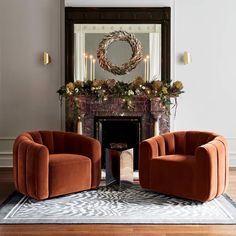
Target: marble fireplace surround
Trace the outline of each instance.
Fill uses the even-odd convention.
[[[132,101],[134,108],[131,110],[127,109],[124,105],[121,98],[117,97],[110,97],[105,101],[101,101],[97,100],[93,97],[89,96],[78,96],[78,105],[79,117],[81,122],[78,122],[78,127],[74,126],[74,130],[85,135],[96,138],[95,125],[95,117],[109,117],[113,116],[117,118],[125,116],[128,117],[141,117],[141,134],[142,140],[146,139],[155,135],[163,133],[168,132],[170,128],[169,116],[164,113],[160,106],[159,98],[155,98],[150,101],[150,100],[143,96],[138,96],[134,97]]]
[[[138,139],[142,141],[152,136],[164,133],[169,132],[170,126],[170,120],[169,116],[164,113],[160,106],[159,98],[156,98],[150,101],[150,100],[143,96],[137,96],[133,97],[132,102],[134,109],[130,110],[125,107],[121,98],[117,97],[110,96],[106,101],[100,101],[91,96],[78,96],[77,101],[77,107],[79,115],[78,123],[73,115],[72,108],[73,107],[67,106],[68,110],[67,114],[67,130],[75,132],[98,139],[102,145],[102,165],[104,168],[105,153],[104,146],[102,142],[99,137],[99,126],[97,120],[100,119],[108,120],[114,117],[116,121],[123,118],[132,120],[137,117],[141,122]],[[133,146],[134,162],[134,169],[137,170],[138,168],[138,146]]]

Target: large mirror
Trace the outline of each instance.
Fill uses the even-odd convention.
[[[78,8],[66,7],[66,82],[72,82],[76,80],[110,79],[114,79],[126,82],[130,82],[135,78],[140,76],[147,81],[157,79],[170,81],[170,7],[156,8]],[[106,47],[106,60],[119,69],[123,66],[126,70],[115,72],[106,67],[102,66],[101,62],[97,56],[100,43],[107,37],[118,31],[122,33],[126,33],[131,35],[141,44],[142,48],[141,57],[133,67],[129,69],[130,64],[132,64],[132,58],[135,54],[131,44],[125,40],[115,40]]]
[[[142,77],[146,81],[150,81],[154,79],[161,79],[161,24],[109,24],[74,24],[74,56],[75,60],[74,69],[74,80],[114,79],[126,82],[129,82],[138,77]],[[102,55],[106,54],[106,62],[112,64],[112,66],[104,62],[105,58],[100,59]],[[126,41],[131,40],[131,43]],[[132,61],[132,58],[137,59]]]

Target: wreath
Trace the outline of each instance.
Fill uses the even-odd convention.
[[[110,72],[115,75],[124,75],[128,73],[132,70],[135,69],[142,59],[143,55],[142,54],[142,46],[140,42],[135,36],[134,34],[129,33],[125,31],[115,31],[105,35],[105,36],[99,44],[99,46],[97,52],[97,56],[99,63],[100,67],[101,67],[105,70]],[[118,65],[114,64],[107,59],[107,51],[110,45],[117,41],[126,41],[130,44],[132,51],[132,55],[128,62],[125,63],[121,65]]]

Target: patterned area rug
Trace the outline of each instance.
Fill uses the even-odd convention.
[[[144,190],[136,185],[125,185],[121,187],[101,187],[97,190],[92,190],[64,196],[42,201],[38,201],[15,192],[1,207],[0,212],[0,224],[11,224],[60,223],[68,223],[101,224],[105,223],[112,224],[236,224],[236,205],[228,196],[224,195],[206,203],[202,203],[195,201],[186,200]]]

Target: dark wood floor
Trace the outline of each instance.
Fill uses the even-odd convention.
[[[0,225],[0,236],[21,235],[48,235],[52,236],[61,235],[84,235],[88,236],[95,235],[101,235],[105,236],[110,235],[122,235],[126,236],[133,235],[142,236],[140,235],[155,236],[188,236],[186,235],[195,236],[199,235],[220,236],[236,236],[236,225],[106,225],[108,224],[100,225],[42,225]],[[0,168],[0,202],[3,202],[7,197],[14,189],[12,181],[12,170],[8,169]],[[228,190],[228,194],[236,201],[236,168],[230,168],[230,181]]]

